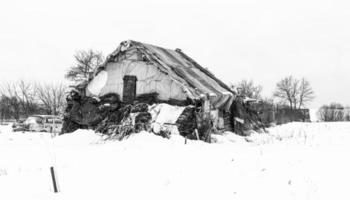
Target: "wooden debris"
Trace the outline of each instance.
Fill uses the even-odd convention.
[[[73,91],[67,99],[67,106],[63,122],[62,134],[72,132],[78,129],[83,129],[90,128],[107,136],[107,139],[121,140],[129,135],[143,131],[151,132],[154,127],[152,124],[152,116],[149,110],[149,103],[158,102],[157,97],[157,93],[146,94],[136,97],[137,101],[133,104],[126,104],[120,101],[120,97],[116,94],[107,94],[99,98],[94,98],[80,95],[79,93]],[[213,124],[213,119],[211,119],[211,106],[209,93],[202,98],[198,106],[191,105],[186,107],[176,121],[172,126],[176,126],[178,130],[179,134],[189,139],[199,139],[207,142],[211,142],[211,134],[217,131]],[[256,113],[249,106],[239,99],[233,105],[231,110],[223,115],[226,127],[235,130],[236,134],[245,135],[250,129],[257,130],[263,128],[261,121]],[[159,125],[162,127],[154,133],[163,137],[169,138],[172,131],[167,125]],[[141,104],[140,100],[144,101]]]
[[[180,135],[182,135],[182,136],[195,139],[195,136],[194,131],[197,127],[196,120],[196,111],[195,107],[191,106],[187,107],[186,107],[176,122]]]

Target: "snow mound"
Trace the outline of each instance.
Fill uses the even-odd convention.
[[[135,133],[131,135],[127,138],[122,141],[121,142],[125,145],[133,146],[152,147],[158,146],[161,148],[166,148],[169,146],[182,146],[186,143],[191,143],[200,142],[198,141],[193,141],[185,139],[183,136],[175,134],[170,136],[170,138],[164,138],[151,132],[143,131],[139,132],[141,133]]]
[[[213,143],[221,144],[244,145],[266,145],[270,144],[289,145],[305,145],[309,146],[332,145],[347,145],[347,141],[350,140],[350,122],[324,123],[312,123],[294,122],[292,123],[277,126],[267,129],[267,133],[260,133],[254,132],[249,136],[243,137],[230,132],[226,132],[220,135],[214,134],[212,136]],[[149,132],[143,131],[139,133],[133,133],[128,137],[121,141],[105,141],[103,135],[96,133],[92,130],[78,130],[70,134],[59,136],[54,139],[56,144],[61,145],[85,145],[105,143],[114,143],[118,142],[123,145],[140,146],[146,147],[147,146],[158,145],[162,146],[183,144],[187,143],[198,144],[202,141],[188,140],[185,141],[185,138],[179,135],[173,134],[170,139],[164,138]],[[24,137],[33,137],[20,133],[16,134],[12,133],[13,137],[15,136],[19,138]]]
[[[8,133],[12,132],[12,125],[14,124],[10,123],[7,125],[0,125],[0,134],[4,133]]]
[[[223,144],[233,143],[236,144],[246,144],[246,140],[245,137],[240,136],[232,132],[225,132],[224,134],[220,135],[212,135],[212,139],[214,143]]]
[[[96,133],[92,130],[88,130],[78,129],[72,133],[61,135],[57,137],[54,138],[54,140],[55,144],[60,145],[82,145],[97,144],[103,142],[103,140],[102,135]]]
[[[132,134],[127,138],[122,142],[124,142],[129,144],[130,145],[139,145],[147,143],[149,145],[162,143],[167,142],[168,139],[164,138],[163,138],[160,136],[158,136],[153,133],[152,133],[145,131],[141,131],[140,133],[136,133]]]

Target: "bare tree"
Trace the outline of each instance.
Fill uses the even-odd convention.
[[[3,103],[7,102],[6,103],[10,110],[11,115],[16,119],[19,119],[21,115],[22,116],[26,117],[38,111],[40,109],[35,101],[35,94],[34,87],[33,83],[22,80],[18,80],[20,81],[10,83],[10,82],[7,83],[1,86],[1,93],[3,97]]]
[[[278,98],[280,99],[282,103],[287,103],[291,109],[295,109],[300,108],[308,103],[314,99],[314,93],[309,82],[304,78],[300,80],[297,79],[291,76],[288,76],[277,83],[275,93],[274,91],[273,96]]]
[[[1,96],[0,101],[0,115],[4,118],[13,118],[17,120],[23,117],[27,117],[33,114],[39,114],[43,113],[56,115],[60,113],[63,109],[65,105],[65,86],[62,84],[34,84],[31,82],[20,80],[16,82],[9,82],[2,85],[1,84],[0,91]]]
[[[8,105],[7,98],[6,96],[1,94],[0,99],[0,117],[1,123],[4,119],[8,119],[11,118],[11,111],[9,106]]]
[[[297,82],[292,76],[290,76],[283,79],[277,83],[276,91],[274,92],[273,96],[278,98],[284,103],[289,103],[290,108],[293,108],[293,104],[295,100],[296,87],[294,86],[298,83]]]
[[[299,91],[298,96],[299,102],[298,100],[299,105],[298,107],[299,109],[307,103],[311,101],[315,98],[314,93],[309,82],[309,81],[304,78],[302,78],[299,85]]]
[[[104,57],[102,53],[98,51],[96,51],[89,49],[91,50],[85,51],[82,50],[77,52],[74,56],[75,60],[75,64],[69,69],[65,76],[68,79],[73,81],[80,82],[78,81],[88,80],[94,69],[101,65],[104,61]]]
[[[20,118],[21,113],[20,104],[17,98],[15,97],[10,97],[3,95],[2,95],[0,99],[0,111],[1,119],[8,119],[12,118],[17,120],[21,119]]]
[[[34,113],[37,111],[38,107],[35,101],[35,90],[34,85],[32,82],[28,82],[23,80],[19,80],[16,85],[17,89],[16,94],[17,98],[19,99],[25,116],[29,116],[29,115]]]
[[[233,88],[236,88],[240,94],[247,97],[256,99],[260,99],[262,98],[261,96],[262,86],[260,85],[255,85],[253,81],[254,80],[247,81],[249,80],[243,80],[234,85],[230,86]]]
[[[0,106],[1,116],[3,119],[6,118],[13,118],[17,120],[19,120],[20,116],[20,104],[18,100],[15,96],[13,90],[13,85],[10,83],[3,83],[0,87],[1,98],[0,102]]]
[[[44,109],[47,114],[57,115],[62,112],[63,109],[65,105],[65,95],[66,87],[61,83],[57,84],[37,84],[36,87],[36,95],[40,104],[42,105]]]

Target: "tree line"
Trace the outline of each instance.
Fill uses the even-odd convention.
[[[18,80],[18,81],[3,83],[0,86],[0,119],[13,119],[18,120],[29,116],[35,114],[40,114],[57,115],[61,113],[65,106],[65,96],[66,86],[61,83],[36,83],[22,80]]]
[[[287,107],[293,110],[304,108],[315,98],[314,92],[309,81],[305,78],[298,79],[292,76],[287,76],[276,83],[276,87],[273,93],[272,97],[267,97],[263,98],[261,93],[263,88],[261,85],[255,84],[252,80],[248,81],[249,80],[243,80],[235,84],[230,85],[232,88],[237,90],[238,94],[247,97],[255,99],[262,100],[266,103],[278,105],[282,107]]]
[[[328,105],[323,105],[318,111],[318,118],[322,121],[330,122],[339,121],[350,121],[350,107],[346,107],[343,105],[339,103],[332,103]]]
[[[267,104],[270,106],[282,107],[287,108],[294,110],[304,108],[315,98],[314,92],[309,81],[304,78],[298,79],[292,76],[289,76],[282,79],[276,83],[276,87],[271,98],[263,98],[261,93],[262,91],[262,86],[254,83],[252,80],[243,80],[237,83],[232,85],[231,87],[236,89],[240,95],[255,99],[262,100],[263,104]],[[350,106],[345,106],[339,103],[329,103],[331,104],[324,105],[319,108],[317,112],[317,116],[320,121],[332,122],[337,121],[350,121]]]
[[[58,115],[63,114],[63,111],[66,105],[65,95],[67,88],[63,83],[37,83],[21,80],[16,81],[4,83],[0,83],[0,120],[7,119],[14,119],[18,121],[19,119],[27,117],[34,114],[39,114]],[[67,71],[65,78],[75,84],[79,84],[80,82],[88,80],[91,76],[94,70],[104,62],[104,57],[101,52],[93,50],[85,50],[75,52],[74,58],[75,62]]]

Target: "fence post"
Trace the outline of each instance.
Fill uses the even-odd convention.
[[[52,165],[50,168],[50,171],[53,183],[54,192],[57,193],[58,193],[58,185],[57,187],[56,177],[55,173],[54,168]]]

